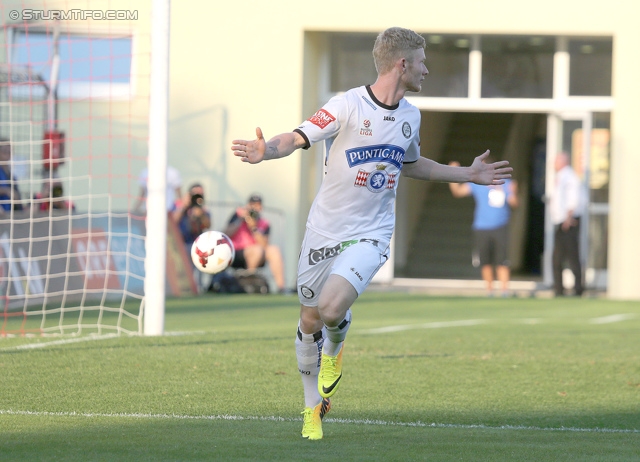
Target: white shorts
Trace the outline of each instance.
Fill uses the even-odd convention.
[[[388,259],[389,255],[389,244],[376,239],[360,238],[344,242],[337,242],[321,235],[307,228],[302,245],[298,265],[298,276],[297,283],[300,302],[306,306],[317,306],[320,292],[330,274],[338,274],[350,282],[360,296],[365,290],[374,276]]]

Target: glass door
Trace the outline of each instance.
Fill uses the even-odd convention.
[[[594,129],[594,115],[590,112],[582,113],[565,113],[549,114],[547,124],[546,205],[554,186],[555,178],[555,155],[562,150],[570,154],[572,166],[582,181],[585,204],[581,218],[580,253],[586,289],[606,290],[607,262],[607,228],[609,208],[608,199],[609,165],[609,138],[608,113],[605,123],[600,122]],[[549,207],[545,209],[545,242],[543,279],[546,286],[553,286],[552,262],[554,227],[550,217]],[[565,272],[568,279],[567,284],[571,285],[571,272]]]

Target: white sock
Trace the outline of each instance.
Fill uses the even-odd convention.
[[[352,314],[350,309],[348,309],[344,319],[335,327],[326,327],[327,335],[322,352],[327,355],[331,356],[335,356],[339,353],[347,333],[351,324]]]
[[[318,391],[318,375],[320,367],[320,361],[325,335],[324,330],[311,334],[302,333],[298,324],[297,336],[295,342],[298,367],[302,380],[304,392],[305,406],[312,408],[321,402],[322,398]]]

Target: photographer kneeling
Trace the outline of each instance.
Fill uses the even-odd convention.
[[[172,219],[177,224],[182,236],[187,254],[190,255],[192,244],[198,236],[211,227],[211,219],[209,211],[205,208],[204,190],[201,184],[194,182],[180,201],[177,201],[175,210],[172,213]],[[208,288],[210,276],[196,270],[193,265],[194,275],[199,292],[203,292]]]
[[[285,291],[283,260],[280,250],[277,246],[269,244],[270,223],[261,215],[263,207],[261,195],[253,194],[249,199],[247,205],[236,210],[224,232],[231,238],[235,249],[235,258],[232,264],[232,268],[244,269],[252,271],[268,263],[271,273],[280,293]]]
[[[64,192],[62,182],[53,180],[55,181],[48,180],[43,183],[41,192],[34,194],[32,206],[36,210],[42,211],[57,210],[70,210],[75,212],[75,206],[73,202],[64,198]]]

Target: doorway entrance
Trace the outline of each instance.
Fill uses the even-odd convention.
[[[568,153],[571,159],[571,165],[582,181],[583,189],[583,212],[581,220],[580,253],[586,287],[601,290],[606,289],[607,275],[608,220],[609,210],[608,196],[609,176],[609,167],[610,117],[608,113],[594,113],[587,111],[554,112],[548,116],[546,196],[550,195],[553,187],[555,155],[561,151]],[[553,281],[552,272],[552,260],[554,227],[547,211],[545,223],[544,285],[551,285]]]
[[[456,161],[463,165],[470,165],[476,156],[490,148],[493,160],[507,159],[514,168],[514,180],[518,183],[520,206],[513,211],[509,231],[509,254],[515,278],[541,279],[544,245],[544,190],[545,184],[547,123],[545,114],[513,113],[435,112],[423,111],[422,148],[424,155],[441,163]],[[397,207],[397,223],[394,246],[394,270],[396,277],[439,279],[479,279],[481,270],[474,265],[472,224],[474,209],[473,197],[457,199],[452,196],[447,184],[415,181],[405,178],[399,185]]]
[[[455,160],[466,166],[488,147],[496,159],[507,159],[514,168],[514,178],[518,183],[520,206],[512,212],[509,254],[513,270],[513,278],[539,282],[548,287],[552,286],[551,257],[553,250],[553,227],[546,214],[545,203],[550,194],[554,176],[553,166],[556,153],[562,150],[571,154],[573,166],[582,178],[588,205],[584,214],[581,239],[581,254],[587,288],[605,290],[607,281],[607,254],[609,127],[610,114],[584,111],[541,113],[492,112],[488,113],[431,111],[423,110],[421,136],[423,154],[443,164]],[[391,277],[431,279],[479,279],[479,269],[473,266],[472,253],[473,249],[471,228],[474,205],[472,198],[454,199],[446,184],[406,180],[400,182],[397,205],[397,223],[393,245]]]

